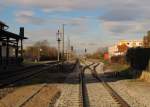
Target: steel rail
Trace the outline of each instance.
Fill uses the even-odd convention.
[[[12,75],[16,73],[20,73],[18,72],[23,71],[29,69],[38,67],[42,67],[46,65],[44,64],[49,64],[47,65],[51,64],[55,64],[59,62],[57,61],[53,61],[55,62],[49,62],[42,64],[31,65],[29,66],[18,69],[15,71],[10,71],[0,72],[0,76],[5,76],[6,74],[6,77],[9,73],[9,75],[13,74]]]
[[[102,82],[103,85],[107,90],[113,98],[114,100],[115,98],[115,102],[116,100],[120,105],[122,107],[130,107],[128,103],[114,90],[106,81],[105,83],[105,80],[99,77],[96,71],[96,67],[100,64],[96,64],[98,65],[94,66],[94,71],[92,68],[88,67],[88,69],[90,69],[92,73],[93,77],[94,77],[101,82]]]
[[[35,96],[41,92],[41,90],[48,84],[42,84],[42,86],[37,90],[32,93],[32,95],[31,95],[24,100],[20,102],[16,105],[14,106],[17,107],[22,107],[28,102]]]
[[[92,63],[92,64],[87,65],[84,67],[83,68],[80,73],[80,85],[81,83],[80,87],[81,93],[82,107],[89,107],[88,104],[88,99],[87,90],[86,86],[85,77],[84,73],[87,68],[95,64],[96,63]]]
[[[23,77],[17,78],[17,79],[13,79],[14,80],[9,81],[6,83],[0,85],[0,89],[10,86],[11,85],[29,78],[28,78],[36,76],[37,74],[41,73],[42,71],[47,69],[50,68],[50,67],[46,67],[36,70],[37,71],[32,73],[28,71],[26,71],[26,74],[27,72],[31,74],[25,76],[22,76]],[[30,70],[29,68],[28,70]],[[25,74],[25,73],[22,73]],[[53,66],[55,65],[55,64]],[[57,64],[56,64],[57,65]],[[52,66],[51,67],[52,67]],[[14,76],[13,76],[14,77]]]

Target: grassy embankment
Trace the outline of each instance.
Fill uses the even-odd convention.
[[[130,66],[126,64],[113,63],[105,62],[105,65],[104,70],[107,70],[108,69],[112,71],[113,76],[118,77],[131,77],[132,76]]]

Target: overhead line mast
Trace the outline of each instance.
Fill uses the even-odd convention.
[[[63,61],[65,57],[64,56],[64,49],[65,45],[64,47],[65,43],[64,45],[65,37],[65,33],[64,28],[65,24],[62,24],[62,55]]]

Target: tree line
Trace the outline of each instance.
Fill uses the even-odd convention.
[[[39,41],[34,44],[31,46],[26,47],[25,51],[24,56],[26,60],[29,60],[36,61],[34,60],[39,61],[52,60],[56,60],[57,58],[57,49],[54,47],[50,46],[47,40],[42,40],[44,41]]]
[[[130,65],[133,69],[140,70],[146,70],[148,66],[150,58],[150,48],[144,48],[138,47],[136,48],[129,48],[127,51],[126,56],[126,60]]]

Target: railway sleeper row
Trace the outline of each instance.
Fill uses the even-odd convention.
[[[11,78],[5,78],[8,79],[7,82],[0,84],[0,99],[1,99],[7,95],[8,94],[12,92],[16,89],[18,89],[14,86],[17,84],[26,80],[26,79],[30,79],[33,78],[38,75],[42,72],[45,71],[50,68],[58,64],[54,64],[53,66],[43,67],[39,69],[35,68],[37,69],[34,68],[34,71],[31,72],[30,69],[31,69],[30,67],[27,71],[26,69],[26,74],[24,75],[25,72],[21,75],[18,76],[18,74],[16,78],[14,76]]]
[[[99,64],[100,63],[94,64],[96,63],[91,63],[93,64],[86,65],[83,69],[81,73],[81,76],[80,76],[82,91],[81,89],[82,95],[82,101],[83,101],[82,105],[83,107],[87,107],[90,106],[86,103],[88,102],[87,98],[88,96],[87,89],[85,81],[84,77],[85,79],[85,75],[84,74],[86,69],[89,69],[91,72],[93,77],[99,81],[101,82],[104,87],[112,97],[114,100],[115,101],[119,104],[120,107],[129,107],[128,103],[125,101],[124,100],[122,97],[117,94],[117,92],[114,92],[116,91],[112,89],[110,85],[109,87],[109,83],[108,85],[102,78],[98,77],[96,70],[96,68]],[[94,68],[93,70],[91,67],[91,66]]]
[[[94,66],[94,69],[92,69],[89,67],[87,67],[91,70],[93,77],[95,77],[98,81],[102,82],[103,85],[110,94],[115,100],[115,101],[119,103],[121,107],[130,107],[128,103],[114,90],[108,83],[103,80],[103,78],[100,78],[97,73],[96,71],[96,67],[100,64],[98,64]]]

